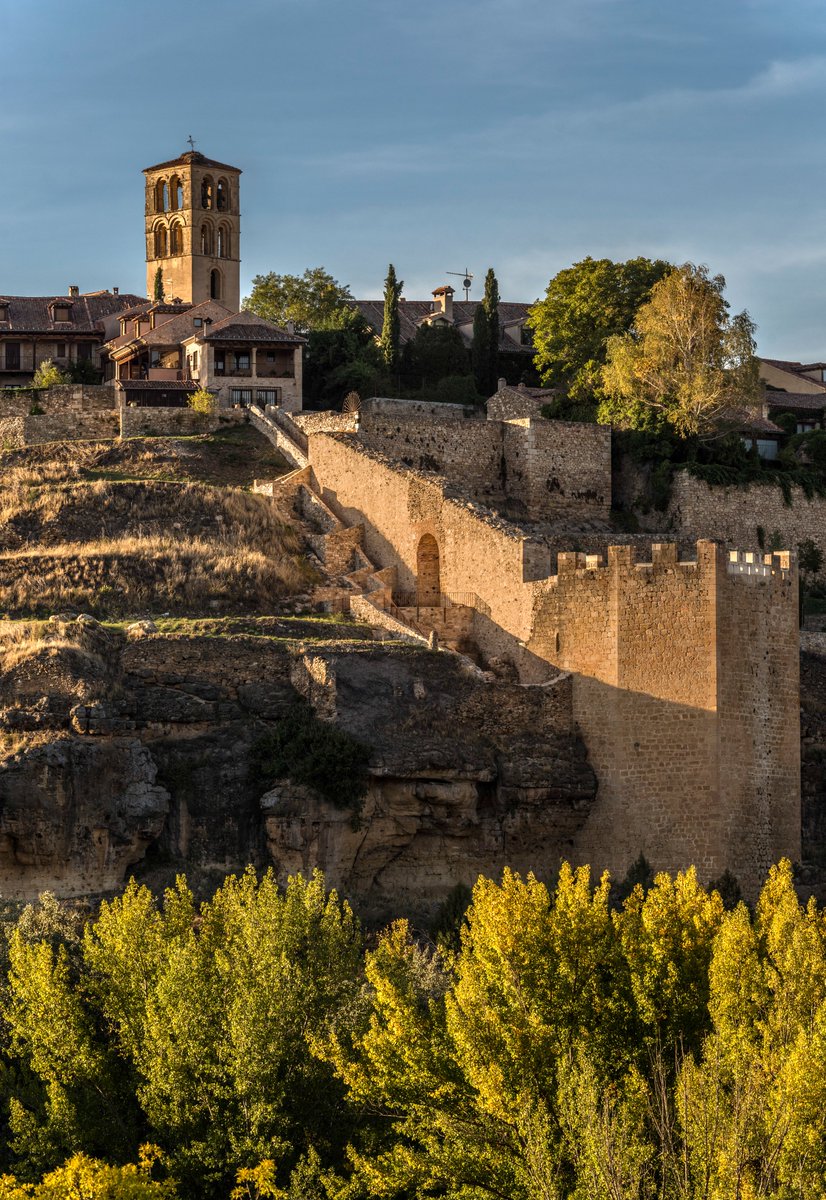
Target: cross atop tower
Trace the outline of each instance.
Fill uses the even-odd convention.
[[[194,151],[195,147],[195,141],[191,133],[187,139],[192,151]]]

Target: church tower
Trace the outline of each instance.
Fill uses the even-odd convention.
[[[240,264],[239,245],[240,223],[239,190],[240,169],[207,158],[193,149],[170,161],[145,169],[145,215],[147,282],[147,296],[154,299],[158,267],[162,273],[164,299],[197,303],[213,298],[235,313],[240,309]]]

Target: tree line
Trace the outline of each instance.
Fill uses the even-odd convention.
[[[785,1200],[823,1195],[826,1184],[826,913],[796,896],[791,866],[773,867],[753,911],[741,903],[726,908],[726,887],[703,887],[692,870],[636,885],[622,902],[607,877],[592,883],[587,868],[562,867],[553,885],[506,870],[500,882],[479,878],[459,923],[444,922],[435,940],[399,920],[378,933],[365,933],[346,902],[327,890],[319,874],[278,887],[272,875],[232,877],[200,905],[182,879],[159,900],[134,882],[89,920],[46,897],[9,927],[2,978],[2,1197],[276,1197],[319,1200],[461,1197],[470,1200]]]

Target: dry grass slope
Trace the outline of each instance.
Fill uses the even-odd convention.
[[[123,446],[57,445],[0,457],[0,581],[0,611],[12,617],[40,616],[66,609],[88,612],[102,618],[165,612],[192,615],[274,612],[285,599],[308,590],[315,580],[301,532],[278,502],[237,488],[192,481],[193,465],[207,439],[187,439],[183,456],[191,477],[174,481],[151,479],[152,467],[168,460],[173,440],[161,439]],[[112,471],[140,466],[145,479],[90,478],[103,473],[102,462],[110,462]],[[219,446],[208,453],[238,455],[238,445]]]

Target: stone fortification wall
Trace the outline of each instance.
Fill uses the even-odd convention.
[[[102,411],[54,413],[34,416],[20,416],[0,418],[0,445],[6,448],[19,448],[56,441],[87,440],[110,440],[118,436],[120,426],[118,410]]]
[[[721,539],[729,546],[758,545],[758,527],[762,528],[766,545],[774,537],[774,544],[792,548],[807,538],[812,538],[826,555],[826,499],[814,496],[810,501],[799,487],[792,488],[792,504],[787,505],[780,487],[755,485],[743,488],[733,487],[713,487],[681,470],[675,474],[669,504],[665,514],[654,513],[640,519],[650,527],[653,521],[687,538],[712,537]]]
[[[501,425],[480,420],[458,423],[454,420],[409,419],[370,412],[361,414],[359,438],[368,447],[386,455],[417,471],[429,471],[441,474],[474,498],[486,500],[502,499],[503,442]]]
[[[113,383],[100,385],[78,384],[61,385],[46,389],[27,388],[23,389],[0,389],[0,418],[30,415],[33,408],[47,415],[62,415],[78,413],[107,412],[117,407]]]
[[[573,514],[607,518],[611,504],[611,435],[608,426],[527,419],[503,422],[409,419],[373,412],[363,413],[358,436],[364,444],[416,470],[438,472],[473,499],[496,506],[506,501],[510,510],[532,521]]]
[[[480,410],[472,406],[413,400],[372,397],[362,402],[361,411],[363,415],[380,415],[400,418],[404,420],[433,420],[438,421],[474,419],[480,420],[484,417]]]
[[[421,542],[428,535],[437,541],[439,564],[438,589],[475,608],[474,638],[489,657],[507,656],[515,663],[523,654],[521,643],[530,634],[535,579],[547,574],[548,552],[506,521],[501,521],[478,505],[449,497],[445,480],[406,469],[347,435],[317,435],[310,439],[309,458],[318,492],[338,518],[349,524],[364,523],[364,550],[374,564],[398,567],[398,591],[412,594],[417,588]],[[537,678],[547,678],[548,672],[544,663],[536,663]]]
[[[799,858],[800,842],[797,640],[797,580],[787,554],[729,562],[722,548],[701,541],[696,562],[678,562],[675,544],[654,545],[651,564],[634,564],[631,547],[610,547],[607,566],[596,556],[560,555],[558,574],[539,595],[529,651],[574,673],[574,709],[600,782],[599,800],[577,846],[578,857],[619,874],[643,851],[655,867],[674,871],[692,862],[707,880],[731,868],[748,894],[753,894],[770,863],[782,855]]]
[[[509,500],[524,505],[525,515],[532,520],[570,514],[607,518],[611,507],[611,432],[609,427],[594,424],[525,419],[489,423],[503,431],[504,441],[505,486]]]
[[[190,435],[212,432],[219,427],[219,419],[217,414],[208,415],[199,413],[189,408],[135,407],[127,407],[120,409],[120,436],[125,438],[151,436]]]
[[[359,424],[359,413],[342,413],[331,411],[321,411],[317,412],[303,411],[290,414],[288,419],[306,435],[318,432],[356,432]]]

